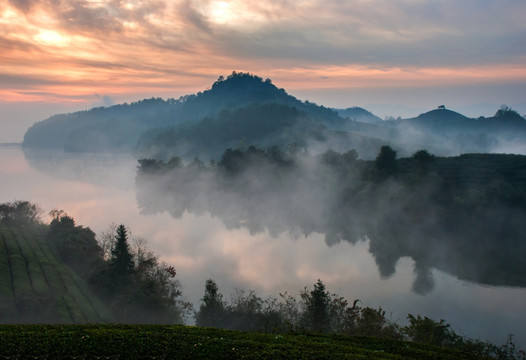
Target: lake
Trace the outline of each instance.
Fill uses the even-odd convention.
[[[78,225],[88,226],[97,233],[108,231],[111,224],[124,224],[130,228],[133,236],[147,239],[149,247],[167,263],[175,266],[185,295],[197,308],[204,291],[205,281],[210,278],[215,280],[227,300],[235,288],[255,290],[260,297],[277,296],[281,291],[297,294],[306,286],[310,288],[320,278],[330,291],[343,296],[348,300],[360,299],[363,306],[382,307],[391,320],[405,325],[407,313],[424,315],[436,320],[445,319],[458,334],[482,340],[489,340],[499,345],[505,343],[508,333],[515,333],[515,340],[522,348],[526,348],[526,289],[484,286],[461,280],[432,268],[434,288],[424,295],[415,294],[411,289],[415,277],[413,260],[404,256],[396,263],[396,272],[388,278],[381,277],[376,264],[369,251],[369,240],[365,239],[354,244],[343,241],[327,247],[323,234],[313,233],[305,237],[293,229],[273,237],[267,230],[253,234],[245,228],[230,229],[218,218],[206,213],[198,215],[185,213],[178,219],[165,212],[152,215],[142,214],[137,204],[135,180],[137,161],[129,155],[73,154],[39,151],[26,159],[22,150],[16,147],[0,147],[0,202],[28,200],[37,204],[43,209],[43,221],[49,221],[47,213],[54,209],[62,209],[76,220]]]

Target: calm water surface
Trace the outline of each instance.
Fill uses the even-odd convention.
[[[135,187],[136,160],[127,155],[76,155],[39,152],[26,159],[21,149],[0,147],[0,202],[28,200],[38,204],[44,211],[43,220],[49,220],[45,214],[54,209],[62,209],[75,219],[78,225],[88,226],[97,233],[107,231],[112,223],[122,223],[131,228],[133,236],[147,239],[150,248],[166,262],[175,266],[184,288],[184,295],[197,306],[202,296],[206,279],[214,278],[227,299],[235,288],[252,289],[264,297],[286,291],[297,294],[306,286],[311,287],[318,278],[323,280],[329,290],[347,298],[350,302],[359,298],[365,306],[382,307],[392,320],[405,325],[407,313],[426,315],[436,320],[443,319],[449,322],[457,333],[503,345],[508,333],[513,333],[519,346],[526,349],[526,289],[482,286],[460,280],[434,269],[435,287],[428,295],[417,295],[410,291],[414,277],[412,260],[404,257],[398,262],[395,274],[387,279],[381,279],[376,265],[368,250],[368,240],[352,245],[344,241],[328,248],[321,233],[304,237],[293,232],[274,238],[267,233],[252,235],[245,229],[228,230],[219,219],[206,214],[199,216],[185,214],[178,220],[167,214],[142,215],[137,207]]]

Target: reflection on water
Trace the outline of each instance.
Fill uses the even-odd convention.
[[[140,214],[135,198],[134,178],[137,164],[133,159],[124,157],[103,159],[68,155],[65,162],[49,154],[38,159],[33,156],[28,163],[20,149],[0,149],[0,202],[27,199],[37,203],[46,211],[56,208],[63,209],[83,225],[89,226],[97,233],[107,229],[110,223],[123,223],[131,227],[133,235],[148,239],[150,247],[166,261],[176,266],[187,297],[197,305],[202,296],[206,279],[211,278],[216,280],[222,292],[228,297],[235,287],[254,290],[263,296],[285,291],[298,293],[305,286],[311,286],[318,278],[322,279],[329,289],[351,300],[358,298],[367,306],[382,306],[393,319],[403,324],[407,313],[420,314],[449,321],[457,332],[468,336],[503,343],[508,332],[514,333],[519,344],[526,346],[526,316],[524,308],[526,289],[482,286],[460,280],[437,270],[430,270],[434,278],[435,288],[425,296],[414,294],[411,289],[414,277],[414,261],[404,256],[395,264],[396,272],[390,277],[381,279],[374,259],[369,252],[371,241],[339,242],[330,247],[325,244],[323,234],[313,232],[307,235],[293,232],[270,234],[266,230],[252,234],[246,227],[228,228],[220,219],[205,212],[199,215],[183,212],[178,219],[165,212],[149,215]]]
[[[411,172],[411,182],[402,177],[377,180],[371,174],[371,164],[347,158],[336,153],[315,157],[303,155],[287,159],[276,159],[255,149],[245,152],[227,152],[219,165],[208,167],[195,163],[184,166],[176,162],[168,164],[143,159],[137,179],[137,199],[141,210],[153,214],[165,211],[179,218],[186,212],[198,215],[209,213],[221,219],[228,229],[244,227],[252,234],[267,232],[274,237],[284,233],[297,232],[305,236],[315,233],[323,234],[328,246],[344,241],[354,244],[365,238],[370,239],[369,252],[373,255],[381,276],[387,278],[395,273],[397,261],[407,256],[415,261],[413,289],[416,293],[425,294],[433,290],[434,282],[432,269],[440,269],[463,279],[489,285],[526,287],[526,261],[526,245],[522,240],[526,231],[526,212],[522,207],[501,202],[500,193],[487,200],[486,189],[475,186],[462,186],[464,176],[453,185],[446,183],[437,175],[429,176],[421,171],[421,178],[413,179],[419,172]],[[464,168],[472,182],[477,179],[468,169]],[[507,189],[506,196],[512,197],[513,192]]]

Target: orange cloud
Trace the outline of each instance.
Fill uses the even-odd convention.
[[[526,54],[512,42],[523,38],[526,29],[519,17],[507,17],[495,8],[491,24],[477,25],[484,15],[465,5],[456,5],[456,12],[452,12],[450,0],[432,9],[424,4],[407,3],[397,4],[384,0],[374,0],[374,4],[314,0],[248,2],[237,0],[157,0],[85,1],[47,0],[11,1],[0,5],[0,92],[3,101],[82,101],[98,93],[127,97],[176,96],[201,90],[209,85],[220,75],[229,74],[232,70],[249,71],[272,79],[281,87],[321,89],[393,88],[500,82],[526,82]],[[477,21],[466,20],[472,28],[467,31],[461,16],[469,12]],[[526,9],[526,5],[515,4],[514,13]]]

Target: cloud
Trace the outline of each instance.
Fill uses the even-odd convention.
[[[209,33],[210,30],[207,17],[197,10],[194,4],[194,1],[190,0],[184,0],[180,5],[178,9],[180,12],[181,18],[185,24],[189,25],[193,28]]]
[[[139,1],[109,0],[92,1],[82,0],[10,0],[0,5],[0,25],[5,30],[0,35],[2,73],[29,77],[36,72],[39,76],[46,71],[65,87],[54,89],[59,92],[78,83],[80,92],[84,84],[94,79],[100,83],[83,90],[88,99],[94,93],[112,93],[105,87],[128,83],[127,91],[141,83],[144,89],[166,89],[169,84],[183,92],[177,95],[198,91],[222,74],[226,75],[233,70],[246,70],[271,78],[285,88],[294,84],[304,88],[335,86],[327,77],[344,76],[338,86],[363,86],[365,77],[372,76],[366,87],[403,87],[415,79],[414,86],[432,86],[439,78],[445,83],[458,79],[458,73],[462,72],[462,81],[473,84],[480,80],[476,73],[480,67],[493,75],[486,78],[488,83],[499,77],[501,82],[510,82],[506,69],[514,69],[513,82],[525,82],[526,43],[526,25],[520,15],[526,13],[526,2],[507,0],[501,2],[468,0],[460,3],[452,0],[416,2],[407,0],[395,2],[384,0],[365,1],[309,0],[290,1],[148,0]],[[363,69],[362,76],[348,78],[349,69]],[[429,69],[439,73],[440,77],[424,72]],[[384,70],[387,75],[371,73],[378,69]],[[334,73],[335,69],[348,69],[340,74]],[[162,95],[157,91],[143,96]]]
[[[98,32],[107,35],[112,32],[118,32],[122,30],[122,25],[120,21],[109,13],[107,9],[103,7],[89,7],[87,2],[81,1],[71,2],[71,6],[59,14],[63,23],[63,26],[69,29],[77,29],[83,31]]]
[[[16,8],[23,12],[27,12],[32,8],[33,4],[38,2],[38,0],[8,0],[9,3]]]

